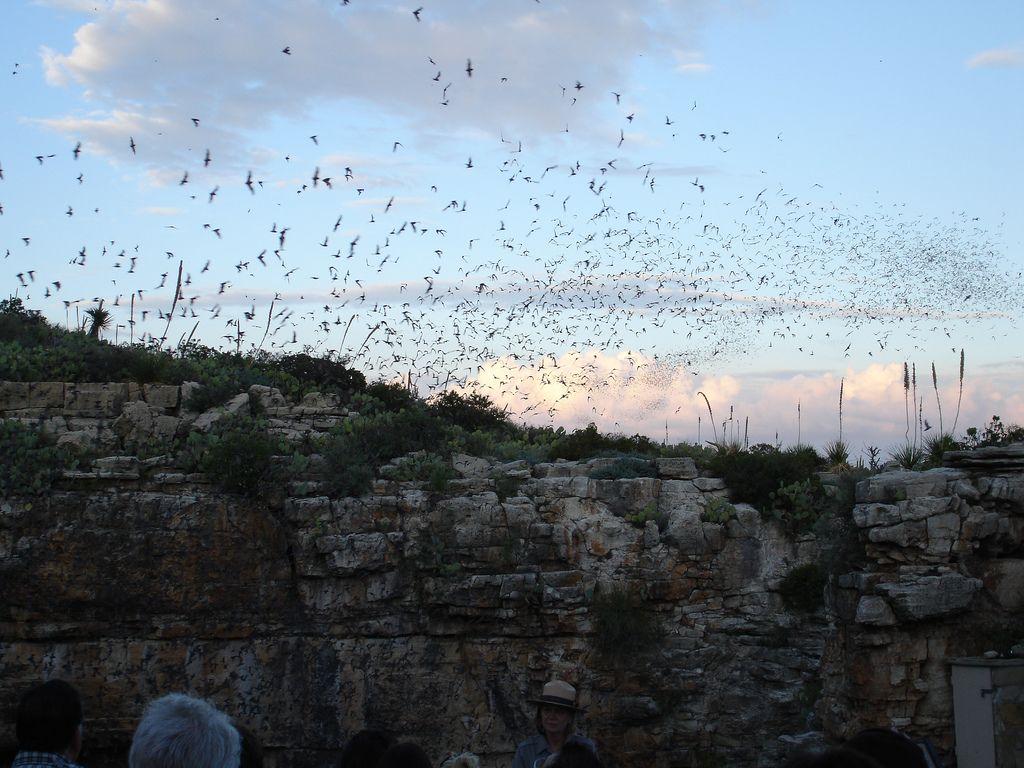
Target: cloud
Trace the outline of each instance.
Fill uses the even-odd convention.
[[[839,374],[832,372],[770,371],[739,376],[694,376],[682,367],[665,366],[645,356],[590,351],[572,354],[531,361],[529,376],[523,377],[519,367],[523,361],[509,358],[487,362],[471,384],[530,423],[555,423],[577,428],[593,421],[603,430],[663,438],[667,424],[669,442],[698,439],[698,418],[701,441],[725,434],[758,442],[793,444],[798,440],[821,447],[839,434],[839,390],[843,382],[843,437],[856,456],[866,444],[889,449],[913,434],[915,416],[904,396],[902,363],[874,364]],[[1011,366],[990,371],[975,380],[967,374],[957,427],[958,436],[969,426],[986,424],[994,412],[1006,423],[1024,423],[1024,394],[1018,390],[1019,373]],[[951,430],[957,403],[956,371],[939,377],[944,429]],[[923,401],[923,416],[933,428],[925,435],[938,433],[939,419],[935,396],[929,382],[918,381],[917,394]],[[699,392],[705,392],[714,412],[714,426]]]
[[[691,73],[702,74],[712,70],[712,65],[704,61],[702,52],[691,51],[675,50],[673,55],[677,62],[676,71],[684,73]]]
[[[966,62],[966,66],[971,69],[980,68],[993,68],[1024,67],[1024,46],[987,50],[974,55]]]
[[[99,13],[101,3],[110,4],[113,0],[33,0],[35,5],[85,13]]]
[[[277,118],[304,118],[324,105],[342,103],[356,113],[380,109],[423,135],[431,130],[444,138],[460,131],[525,135],[554,134],[569,122],[586,131],[607,106],[610,90],[629,91],[631,62],[641,53],[662,51],[686,58],[684,47],[701,26],[709,1],[671,2],[643,0],[625,5],[614,0],[570,0],[513,6],[504,2],[465,3],[460,0],[435,0],[416,23],[405,5],[388,2],[341,5],[331,0],[267,0],[255,5],[244,0],[138,0],[105,6],[76,30],[71,51],[43,50],[42,57],[47,81],[56,86],[78,85],[106,119],[72,122],[54,119],[46,123],[55,129],[78,133],[114,154],[131,128],[123,119],[126,114],[146,114],[152,120],[184,130],[193,115],[224,132],[207,140],[222,152],[247,133],[267,127]],[[466,77],[466,60],[473,60],[473,77]],[[700,64],[698,53],[683,63]]]

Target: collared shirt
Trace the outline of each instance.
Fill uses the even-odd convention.
[[[83,767],[56,753],[21,750],[16,756],[10,768],[81,768]]]
[[[541,768],[546,760],[553,754],[544,735],[537,734],[519,744],[513,760],[512,768]],[[568,737],[566,743],[579,743],[589,748],[592,752],[597,753],[596,745],[592,740],[578,735]]]

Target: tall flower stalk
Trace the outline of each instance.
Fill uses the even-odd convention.
[[[714,431],[715,439],[715,444],[718,445],[717,428],[715,423],[711,406],[706,394],[701,391],[697,391],[699,396],[703,397],[709,412],[709,417]]]
[[[955,435],[957,422],[959,415],[961,402],[962,398],[965,366],[965,360],[964,349],[962,348],[960,353],[959,374],[959,389],[956,413],[952,429],[951,434]]]
[[[906,422],[905,439],[906,443],[910,444],[910,416],[909,405],[910,383],[910,376],[908,363],[904,362],[903,379],[903,383],[905,402],[905,410]]]

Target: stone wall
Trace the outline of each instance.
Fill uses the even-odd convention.
[[[820,558],[814,538],[790,539],[744,504],[725,525],[701,520],[709,500],[727,495],[721,480],[701,476],[688,459],[661,459],[658,478],[596,480],[587,475],[609,460],[528,465],[456,457],[459,476],[442,496],[417,483],[381,480],[360,500],[323,497],[316,467],[278,496],[253,502],[219,492],[203,476],[182,474],[163,456],[142,460],[124,453],[161,437],[203,428],[258,396],[274,428],[292,438],[327,429],[350,415],[332,399],[316,395],[291,405],[275,391],[261,387],[203,415],[182,409],[188,387],[0,383],[0,415],[38,422],[68,444],[113,453],[67,474],[58,489],[43,499],[0,499],[0,745],[11,746],[13,707],[19,692],[43,677],[62,676],[79,684],[86,702],[91,767],[123,764],[130,735],[147,699],[180,689],[207,697],[258,731],[272,766],[328,766],[349,734],[367,725],[387,727],[424,745],[434,760],[450,750],[471,749],[489,766],[508,765],[516,742],[532,732],[533,709],[525,702],[553,674],[576,682],[588,711],[583,724],[612,766],[770,765],[817,728],[838,736],[861,725],[898,724],[951,744],[948,656],[979,654],[996,629],[1016,631],[1024,512],[1020,469],[979,468],[878,476],[863,485],[855,519],[867,551],[866,569],[837,579],[830,612],[794,613],[780,599],[779,584],[792,569]],[[613,585],[629,590],[662,631],[656,645],[628,656],[598,654],[595,603]]]
[[[829,636],[822,668],[824,692],[819,708],[827,732],[842,737],[868,725],[896,725],[920,736],[928,736],[944,750],[953,748],[951,659],[1006,651],[1016,644],[1016,654],[1024,654],[1024,505],[1024,446],[1006,449],[986,449],[970,454],[947,454],[947,467],[924,472],[887,472],[860,483],[854,518],[865,544],[868,565],[864,571],[839,576],[834,593],[835,632]]]
[[[200,386],[192,381],[181,385],[118,383],[0,382],[0,418],[15,419],[38,425],[42,430],[56,437],[57,444],[79,452],[149,450],[192,431],[206,432],[223,416],[248,408],[257,402],[272,431],[293,440],[327,432],[352,415],[335,396],[311,392],[300,403],[291,403],[275,388],[255,385],[223,405],[199,414],[188,409],[189,396]]]

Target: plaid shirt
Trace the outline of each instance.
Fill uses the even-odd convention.
[[[82,767],[60,755],[55,753],[32,751],[23,750],[19,752],[12,763],[11,768],[82,768]]]

